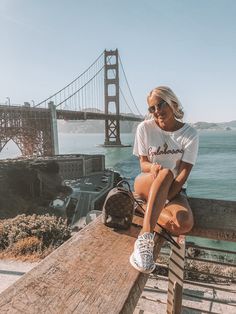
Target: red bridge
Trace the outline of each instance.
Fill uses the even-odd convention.
[[[58,153],[57,124],[57,119],[74,120],[105,120],[105,140],[104,145],[109,146],[122,146],[120,138],[120,120],[127,121],[142,121],[143,117],[139,111],[131,91],[117,50],[113,51],[104,51],[87,70],[74,80],[56,93],[31,108],[28,102],[22,106],[0,105],[0,152],[11,139],[16,143],[24,156],[30,155],[45,156],[50,156]],[[119,65],[121,65],[125,86],[121,88],[119,73]],[[135,115],[130,104],[135,108],[137,113]],[[128,91],[129,100],[124,90]]]

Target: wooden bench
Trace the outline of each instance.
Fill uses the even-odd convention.
[[[231,201],[215,200],[208,199],[190,198],[189,200],[191,208],[192,208],[194,217],[194,227],[188,235],[197,236],[213,239],[236,242],[236,202]],[[180,314],[182,311],[182,300],[184,276],[185,256],[185,236],[180,236],[178,240],[180,246],[180,250],[173,246],[172,248],[169,261],[169,266],[167,302],[167,314]]]
[[[134,308],[147,280],[148,276],[140,273],[130,266],[129,261],[129,257],[132,251],[134,243],[139,231],[139,228],[132,226],[128,232],[116,232],[111,229],[104,226],[99,217],[74,236],[46,258],[37,266],[32,270],[22,277],[0,295],[0,313],[56,313],[131,313]]]
[[[129,257],[133,249],[134,242],[140,230],[138,227],[132,226],[127,232],[118,232],[104,226],[99,217],[75,235],[46,258],[37,266],[0,294],[0,313],[38,313],[77,313],[81,314],[100,313],[132,313],[138,301],[149,275],[141,274],[129,265]],[[195,226],[190,235],[206,236],[212,238],[232,241],[236,241],[236,209],[235,202],[220,201],[197,199],[190,199],[195,219]],[[161,237],[155,249],[156,255],[159,251],[163,241]]]

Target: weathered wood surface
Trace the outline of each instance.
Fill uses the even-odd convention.
[[[194,216],[194,226],[192,230],[187,235],[203,237],[219,240],[222,240],[236,242],[236,201],[229,201],[209,199],[193,198],[189,198],[189,202]],[[133,222],[138,225],[143,225],[143,218],[138,216],[134,216]],[[159,228],[157,225],[155,231],[159,232]]]
[[[129,263],[129,257],[133,249],[134,242],[140,230],[138,227],[132,226],[128,232],[117,232],[104,226],[99,217],[42,261],[38,266],[22,277],[14,284],[0,294],[0,313],[30,313],[64,313],[113,313],[132,313],[146,283],[148,276],[133,269]],[[231,241],[236,241],[236,202],[190,198],[190,204],[193,210],[195,221],[195,226],[189,234],[199,236]],[[159,244],[156,248],[157,254],[163,241],[161,237]]]
[[[189,202],[193,212],[194,218],[194,227],[188,235],[195,236],[204,237],[218,240],[222,240],[236,242],[236,201],[229,201],[209,199],[193,198],[189,198]]]
[[[185,253],[185,236],[180,236],[174,240],[176,240],[180,246],[180,248],[176,248],[175,246],[171,245],[171,252],[169,262],[168,286],[167,307],[167,314],[177,314],[181,313],[182,301],[182,295],[184,276]]]
[[[78,233],[60,247],[46,258],[37,266],[0,294],[0,313],[25,313],[29,314],[34,313],[64,313],[87,313],[132,313],[138,301],[149,275],[138,273],[129,263],[129,257],[132,252],[135,239],[140,230],[139,228],[132,226],[130,230],[125,232],[116,232],[104,226],[99,217],[93,222]],[[161,244],[157,246],[156,251],[160,250]]]

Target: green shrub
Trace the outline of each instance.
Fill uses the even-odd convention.
[[[0,223],[0,251],[4,251],[9,253],[22,255],[27,254],[32,254],[36,252],[40,254],[49,249],[55,249],[68,239],[70,238],[71,234],[71,229],[66,225],[66,220],[60,217],[50,216],[48,214],[44,215],[35,215],[28,216],[24,214],[14,217],[16,218],[1,220]]]

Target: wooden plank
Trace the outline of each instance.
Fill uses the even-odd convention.
[[[118,232],[104,226],[99,217],[46,258],[34,269],[22,277],[14,284],[3,292],[0,296],[0,305],[1,313],[24,313],[26,308],[28,313],[91,313],[132,313],[139,298],[147,279],[148,275],[139,273],[129,265],[129,257],[133,249],[134,242],[141,228],[133,226],[127,232]],[[195,225],[190,235],[207,237],[221,240],[236,241],[236,202],[190,198],[190,204],[193,210],[195,221]],[[159,238],[160,242],[155,251],[156,256],[164,239]]]
[[[194,227],[187,235],[203,237],[219,240],[231,241],[236,242],[236,201],[229,201],[209,199],[193,198],[189,198],[189,202],[193,212],[194,218]]]
[[[194,216],[194,226],[192,230],[187,235],[203,237],[219,240],[222,240],[236,242],[236,201],[229,201],[209,199],[193,198],[189,198],[189,202]],[[133,222],[138,225],[142,225],[143,218],[138,216],[134,216]],[[160,228],[156,226],[155,231],[159,232]]]
[[[182,294],[184,274],[184,269],[185,247],[185,236],[180,236],[176,239],[181,248],[179,249],[172,245],[171,247],[171,251],[169,263],[169,273],[168,277],[169,281],[168,284],[167,307],[167,313],[170,314],[177,314],[181,313],[182,299]]]
[[[132,313],[138,301],[148,277],[148,275],[140,273],[131,266],[129,262],[129,257],[133,249],[134,242],[140,230],[139,228],[132,226],[129,231],[121,232],[115,231],[104,226],[101,222],[100,216],[94,221],[83,229],[46,258],[37,266],[0,294],[0,305],[1,313],[23,313],[27,308],[27,314],[35,313],[54,313],[58,314],[63,313]],[[155,255],[159,251],[163,240],[161,239],[155,250]]]
[[[180,314],[182,311],[182,299],[183,285],[181,285],[177,282],[175,282],[174,291],[174,299],[173,310],[173,314]]]

